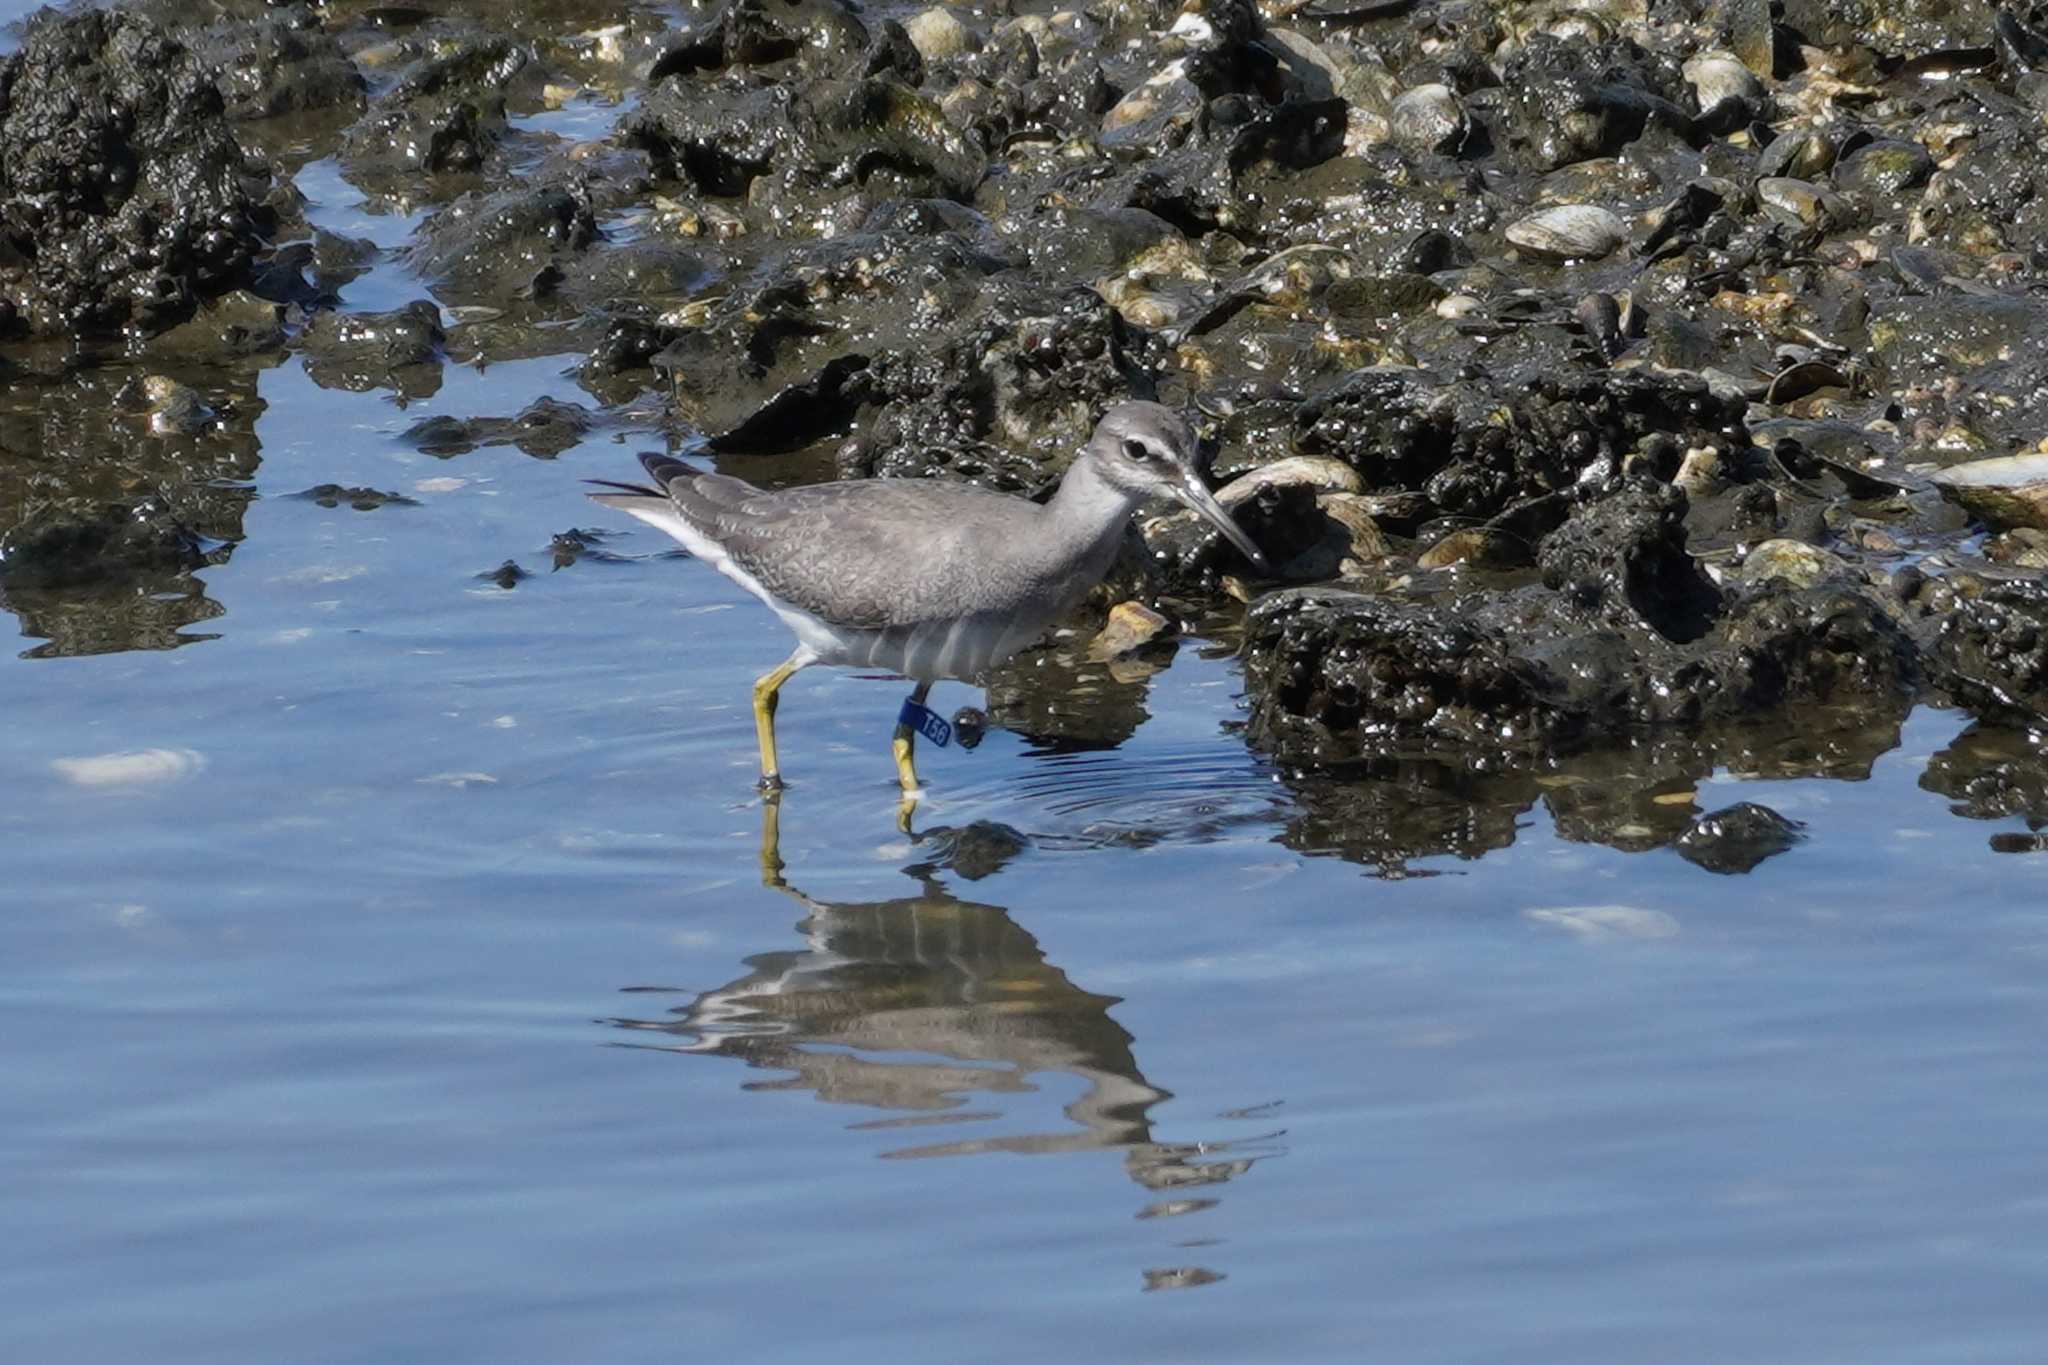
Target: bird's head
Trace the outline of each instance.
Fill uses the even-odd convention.
[[[1084,453],[1106,484],[1137,497],[1166,496],[1184,504],[1213,525],[1260,571],[1269,567],[1260,549],[1217,502],[1204,483],[1196,434],[1180,414],[1156,402],[1126,401],[1109,409],[1097,426]]]

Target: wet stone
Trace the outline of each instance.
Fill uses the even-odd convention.
[[[1738,599],[1708,635],[1682,644],[1617,615],[1606,629],[1587,631],[1580,612],[1551,595],[1535,590],[1426,604],[1329,589],[1299,589],[1270,594],[1253,606],[1246,623],[1250,738],[1285,761],[1322,765],[1346,763],[1420,746],[1457,748],[1469,759],[1620,741],[1626,737],[1799,714],[1803,709],[1855,702],[1867,715],[1903,716],[1920,676],[1919,653],[1902,627],[1876,601],[1856,590],[1827,588]]]
[[[269,167],[236,142],[213,70],[176,37],[140,16],[90,11],[66,17],[47,9],[30,25],[22,49],[0,61],[0,217],[13,241],[0,251],[0,318],[41,336],[132,330],[145,336],[182,321],[208,299],[246,284],[275,224]]]
[[[387,386],[411,396],[430,394],[440,387],[441,346],[445,340],[438,308],[430,302],[416,301],[388,313],[319,313],[297,339],[296,347],[305,357],[308,375],[324,387],[360,392]]]
[[[1583,506],[1542,542],[1536,557],[1547,585],[1589,616],[1643,623],[1667,639],[1682,642],[1697,639],[1706,632],[1722,608],[1721,593],[1686,549],[1685,517],[1688,505],[1683,493],[1671,485],[1635,478]]]
[[[1128,654],[1148,644],[1172,627],[1169,618],[1137,601],[1123,601],[1112,608],[1107,623],[1089,644],[1090,657],[1100,660],[1107,660]]]
[[[1500,78],[1508,96],[1506,106],[1509,133],[1537,169],[1547,170],[1614,153],[1649,132],[1662,131],[1681,137],[1695,137],[1692,121],[1672,98],[1682,83],[1676,63],[1626,42],[1580,43],[1538,31],[1506,62]]]
[[[425,454],[448,457],[491,446],[511,445],[532,456],[549,459],[581,441],[594,425],[594,415],[581,405],[542,397],[513,417],[463,419],[444,414],[424,419],[408,429],[400,438]]]
[[[1623,456],[1657,435],[1668,435],[1681,448],[1713,442],[1732,443],[1744,405],[1714,397],[1701,380],[1615,372],[1541,376],[1526,384],[1508,383],[1488,371],[1448,377],[1408,368],[1361,369],[1309,398],[1295,410],[1293,440],[1299,452],[1342,460],[1357,470],[1371,494],[1384,496],[1403,489],[1425,496],[1428,515],[1451,515],[1483,521],[1517,504],[1569,489],[1616,467]]]
[[[1996,6],[1989,0],[1782,0],[1782,23],[1811,43],[1830,48],[1860,45],[1888,55],[1907,56],[1980,42],[1992,33]]]
[[[1680,856],[1708,871],[1728,875],[1748,873],[1770,857],[1790,850],[1800,837],[1801,825],[1764,806],[1745,801],[1700,817],[1673,842]]]
[[[1406,91],[1395,100],[1389,114],[1390,127],[1396,140],[1413,150],[1446,153],[1455,152],[1464,142],[1469,127],[1463,106],[1449,86],[1431,82]]]
[[[1757,585],[1778,581],[1796,588],[1807,588],[1832,579],[1845,579],[1854,575],[1850,566],[1838,556],[1818,547],[1787,539],[1774,539],[1760,543],[1750,550],[1739,567],[1737,579],[1744,584]]]
[[[590,246],[598,238],[595,217],[587,190],[579,184],[558,184],[467,194],[423,223],[407,263],[439,291],[466,302],[506,302],[547,289],[562,278],[563,261]]]
[[[1938,471],[1931,477],[1943,496],[1994,528],[2048,531],[2048,452],[1967,462]]]
[[[1865,144],[1850,153],[1835,167],[1836,182],[1845,188],[1858,189],[1880,195],[1897,195],[1923,184],[1933,170],[1933,160],[1920,143],[1894,139],[1880,139]]]
[[[229,117],[244,120],[270,119],[289,114],[360,106],[367,84],[334,35],[324,30],[312,6],[295,4],[250,23],[227,20],[189,35],[194,51],[218,69],[218,82]]]
[[[1767,177],[1757,182],[1756,193],[1760,206],[1777,221],[1793,227],[1830,227],[1846,221],[1849,215],[1848,208],[1840,198],[1812,183],[1785,177]]]
[[[2048,722],[2048,588],[2036,581],[2000,584],[1958,603],[1940,624],[1931,652],[1939,684],[1978,715],[2032,726]]]
[[[504,590],[512,590],[521,582],[533,577],[532,573],[521,566],[514,560],[506,559],[497,568],[475,575],[478,581],[490,583]]]
[[[327,508],[334,508],[345,505],[357,511],[369,511],[388,506],[408,507],[418,505],[417,501],[404,495],[365,487],[326,483],[317,485],[290,496]]]

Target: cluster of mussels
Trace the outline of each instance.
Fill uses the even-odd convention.
[[[20,411],[88,383],[94,344],[234,374],[298,353],[317,384],[431,394],[444,360],[578,352],[591,407],[557,403],[491,420],[423,422],[418,444],[441,453],[499,440],[553,452],[620,411],[653,408],[730,456],[821,449],[842,476],[932,476],[1043,493],[1107,404],[1135,394],[1199,409],[1214,440],[1221,495],[1280,567],[1266,582],[1186,514],[1144,518],[1125,585],[1185,618],[1242,603],[1251,741],[1291,770],[1348,771],[1339,807],[1388,788],[1445,795],[1444,831],[1380,854],[1490,847],[1539,794],[1570,827],[1575,797],[1618,749],[1648,773],[1606,837],[1678,838],[1654,796],[1729,761],[1775,770],[1863,771],[1914,702],[1932,698],[2024,732],[2048,714],[2048,260],[2048,6],[1957,0],[1047,0],[1003,5],[717,0],[685,14],[597,0],[406,4],[133,1],[110,11],[36,18],[0,67],[0,362]],[[239,534],[217,467],[192,468],[185,509],[119,507],[108,488],[9,518],[0,587],[18,591],[143,570],[185,572]],[[423,215],[403,259],[430,299],[381,314],[333,307],[379,248],[309,223],[293,174],[322,161],[368,200]],[[1984,811],[2048,817],[2022,756],[1980,743],[1929,773]],[[1362,824],[1340,812],[1297,831],[1311,845]]]

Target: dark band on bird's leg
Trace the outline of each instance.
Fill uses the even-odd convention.
[[[914,744],[917,731],[906,721],[900,717],[892,741],[892,750],[902,791],[907,794],[918,790],[919,785],[914,766]],[[921,682],[914,690],[908,701],[921,709],[931,687],[930,682]]]

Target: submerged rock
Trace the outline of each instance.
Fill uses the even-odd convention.
[[[598,237],[593,207],[585,187],[570,182],[464,195],[423,224],[408,259],[413,269],[447,297],[468,302],[503,301],[550,291],[563,279],[563,262],[588,248]]]
[[[324,387],[358,391],[388,386],[414,397],[438,391],[444,338],[438,307],[421,299],[389,313],[320,313],[296,340],[296,347],[305,355],[307,374]]]
[[[1675,840],[1674,845],[1681,856],[1712,873],[1739,874],[1750,872],[1768,858],[1789,850],[1799,840],[1801,826],[1767,807],[1745,801],[1700,817]]]
[[[580,442],[593,426],[593,415],[581,405],[542,397],[511,418],[459,418],[444,414],[427,418],[409,428],[401,439],[426,454],[447,458],[483,447],[511,445],[532,456],[549,459]]]

